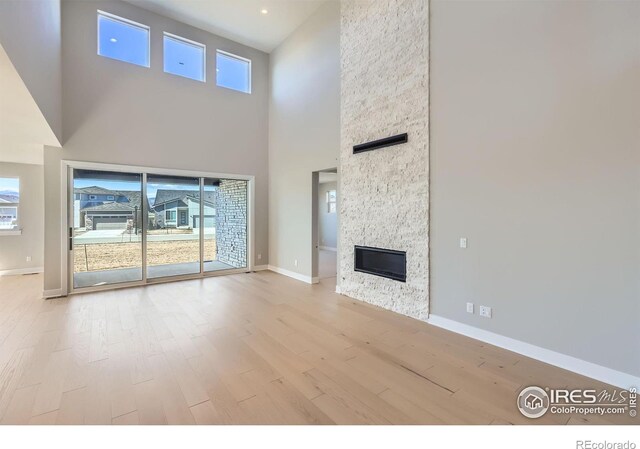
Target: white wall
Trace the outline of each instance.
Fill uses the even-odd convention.
[[[331,190],[337,190],[337,182],[319,183],[318,201],[319,233],[319,245],[322,247],[337,248],[337,213],[329,213],[326,198],[327,192]]]
[[[624,372],[640,375],[640,334],[638,330],[640,303],[640,2],[549,2],[433,1],[431,19],[431,81],[432,225],[431,229],[432,313]],[[465,313],[466,301],[493,307],[492,320]],[[468,249],[459,249],[458,238],[468,237]]]
[[[61,71],[61,37],[60,0],[1,0],[0,5],[0,43],[8,55],[56,137],[61,142],[62,130],[62,119],[61,100],[62,96]]]
[[[45,164],[58,165],[48,170],[47,191],[51,190],[52,208],[48,211],[54,215],[60,203],[54,191],[59,189],[59,158],[94,162],[203,171],[255,176],[255,254],[262,254],[264,264],[268,253],[267,182],[268,98],[268,55],[256,50],[119,1],[94,1],[90,2],[62,1],[63,39],[63,86],[64,140],[62,153],[45,155]],[[102,10],[151,26],[151,68],[146,68],[98,56],[96,52],[96,9]],[[163,73],[162,32],[168,32],[203,43],[207,48],[207,83]],[[252,94],[246,94],[215,86],[215,49],[225,50],[252,60]],[[45,289],[59,288],[59,251],[60,230],[56,227],[59,217],[48,217],[47,240],[52,239],[45,272]]]
[[[0,177],[18,177],[20,181],[20,201],[18,213],[19,227],[23,230],[21,235],[0,235],[0,272],[11,270],[37,271],[43,268],[44,262],[44,182],[43,165],[37,165],[0,162]],[[27,256],[31,256],[31,262],[26,261]]]
[[[339,39],[340,24],[338,2],[329,2],[316,12],[270,55],[269,160],[269,264],[310,277],[312,273],[313,210],[312,171],[336,167],[339,148],[339,121],[340,109],[339,100],[340,66]],[[298,267],[293,263],[298,259]]]
[[[15,67],[0,44],[0,161],[5,162],[43,165],[43,144],[58,146],[60,145],[56,137]]]

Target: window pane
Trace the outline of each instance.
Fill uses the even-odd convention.
[[[164,39],[164,72],[173,74],[200,81],[205,81],[205,49],[204,45],[188,42],[165,34]]]
[[[142,25],[137,25],[102,14],[98,12],[98,54],[107,57],[142,66],[149,67],[149,29]]]
[[[0,204],[5,203],[19,203],[19,178],[0,178]]]
[[[198,228],[200,204],[200,178],[147,174],[147,196],[150,202],[150,219],[147,234],[147,277],[151,279],[170,276],[194,274],[200,273],[200,233]]]
[[[79,288],[136,281],[142,280],[142,231],[144,214],[148,207],[143,207],[142,184],[142,175],[138,173],[125,173],[90,170],[74,169],[73,186],[74,197],[72,221],[73,225],[72,251],[74,288]]]
[[[17,207],[0,207],[0,229],[12,229],[16,226],[17,218]]]
[[[4,229],[4,230],[17,228],[19,195],[19,178],[0,178],[0,229]]]
[[[251,93],[251,65],[250,61],[218,51],[216,57],[216,67],[217,85],[223,87],[247,93]]]

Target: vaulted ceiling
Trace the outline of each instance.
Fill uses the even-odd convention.
[[[0,46],[0,162],[11,162],[39,164],[43,164],[43,145],[60,146],[56,137],[2,46]]]
[[[125,0],[132,4],[159,14],[205,30],[266,52],[270,52],[274,49],[324,3],[331,0]]]

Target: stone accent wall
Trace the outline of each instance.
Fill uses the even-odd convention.
[[[428,317],[428,196],[429,190],[428,167],[429,153],[428,118],[428,0],[400,0],[364,1],[345,0],[341,7],[341,117],[339,267],[338,288],[342,294],[422,320]],[[354,244],[407,251],[407,283],[400,282],[354,271]],[[409,143],[354,155],[351,146],[404,132],[408,133]]]
[[[233,180],[222,179],[216,191],[216,230],[217,260],[237,268],[247,267],[247,181]]]

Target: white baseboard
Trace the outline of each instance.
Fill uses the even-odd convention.
[[[43,293],[43,298],[47,299],[59,297],[63,296],[63,294],[62,289],[53,289],[51,290],[44,290]]]
[[[612,369],[590,362],[514,339],[439,316],[431,314],[427,320],[429,324],[449,330],[526,356],[579,374],[625,389],[640,386],[640,377]]]
[[[288,270],[272,265],[268,265],[268,269],[275,272],[309,284],[313,284],[313,278],[305,275]],[[317,283],[317,277],[316,280]]]
[[[19,275],[28,274],[41,273],[45,270],[44,269],[43,267],[34,267],[30,268],[25,268],[5,270],[0,271],[0,276]]]
[[[254,266],[252,271],[256,272],[259,271],[264,271],[269,269],[269,266],[265,264],[266,265],[260,265]]]
[[[337,248],[325,246],[319,246],[319,249],[324,250],[335,252],[337,252]]]

